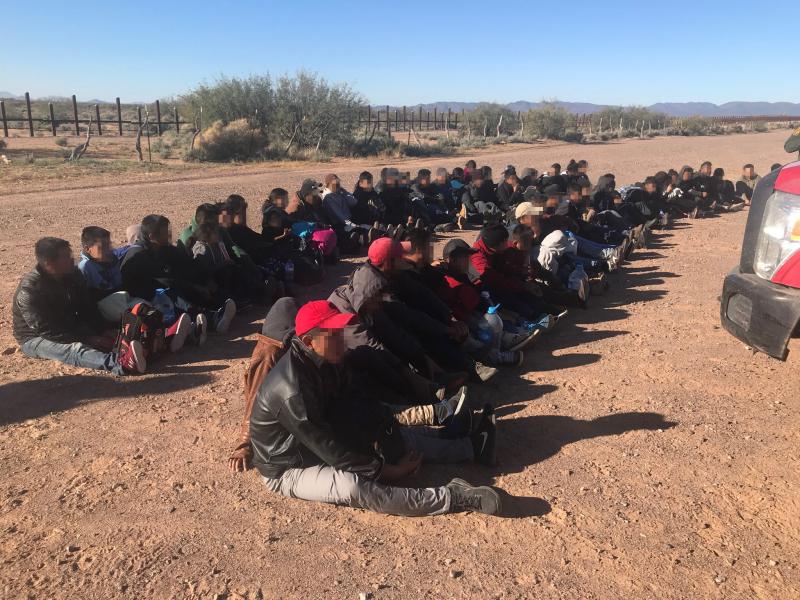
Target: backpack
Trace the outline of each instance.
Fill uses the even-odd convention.
[[[123,342],[129,343],[135,340],[141,342],[145,356],[149,360],[165,351],[166,343],[165,329],[162,313],[144,302],[136,304],[122,315],[120,329],[116,343],[116,352],[120,353]]]

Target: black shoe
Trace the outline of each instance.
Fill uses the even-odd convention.
[[[486,466],[494,466],[496,462],[496,418],[493,407],[487,403],[484,407],[481,420],[477,428],[471,437],[474,453],[475,461]]]
[[[447,439],[456,439],[470,436],[472,431],[472,411],[466,406],[466,402],[459,405],[459,410],[444,421],[440,436]]]
[[[446,486],[450,493],[450,512],[454,512],[473,511],[491,515],[498,514],[501,509],[501,502],[499,494],[493,489],[487,486],[474,486],[462,479],[458,478],[454,478]]]

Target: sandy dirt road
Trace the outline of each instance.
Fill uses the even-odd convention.
[[[20,195],[2,190],[0,223],[6,232],[0,244],[0,448],[0,598],[358,598],[361,591],[377,598],[795,598],[800,596],[800,390],[797,343],[785,364],[751,353],[719,328],[718,299],[724,274],[737,261],[746,213],[677,225],[611,277],[613,288],[587,311],[576,313],[528,354],[523,368],[505,372],[475,393],[499,407],[499,466],[490,470],[470,465],[427,468],[407,485],[443,483],[455,475],[507,491],[505,518],[463,514],[424,519],[404,519],[280,498],[266,492],[255,474],[231,475],[225,463],[241,412],[241,378],[258,314],[238,322],[226,342],[181,355],[147,376],[121,379],[21,357],[10,334],[10,300],[18,278],[30,267],[33,241],[44,234],[60,235],[76,242],[83,224],[100,223],[120,237],[125,227],[147,212],[163,211],[182,227],[197,203],[237,191],[254,200],[278,184],[291,189],[304,177],[335,170],[347,181],[370,163],[346,163],[225,178]],[[733,174],[743,162],[754,162],[762,174],[772,162],[786,161],[780,134],[735,137],[666,139],[598,146],[565,146],[486,155],[495,170],[509,163],[542,167],[557,159],[588,158],[593,179],[611,169],[623,184],[659,169],[711,160]],[[409,162],[409,168],[457,164],[445,159]],[[320,298],[348,268],[345,264],[315,294]]]

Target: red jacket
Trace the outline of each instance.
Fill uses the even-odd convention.
[[[452,311],[454,317],[460,321],[465,322],[469,322],[471,314],[480,306],[481,298],[478,287],[470,281],[467,275],[461,275],[446,273],[444,277],[448,287],[440,289],[440,296]]]
[[[479,274],[480,283],[490,292],[494,291],[505,292],[518,292],[523,290],[523,279],[513,266],[508,260],[506,249],[499,251],[495,251],[488,248],[482,239],[478,239],[472,247],[479,251],[471,256],[472,265]]]

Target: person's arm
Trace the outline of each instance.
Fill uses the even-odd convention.
[[[63,327],[55,322],[46,301],[33,286],[23,285],[16,296],[16,302],[25,321],[36,336],[56,342],[68,343],[75,341],[75,336],[71,332],[65,331]]]
[[[369,456],[352,451],[338,440],[330,425],[315,415],[309,415],[308,398],[304,395],[310,392],[299,389],[283,402],[277,415],[278,420],[298,441],[326,464],[336,469],[356,474],[367,479],[374,480],[380,476],[383,465],[382,459],[376,456]]]
[[[515,278],[506,276],[490,266],[489,261],[482,253],[478,253],[471,256],[472,263],[479,275],[480,281],[487,289],[492,290],[515,292],[522,291],[522,281]]]

